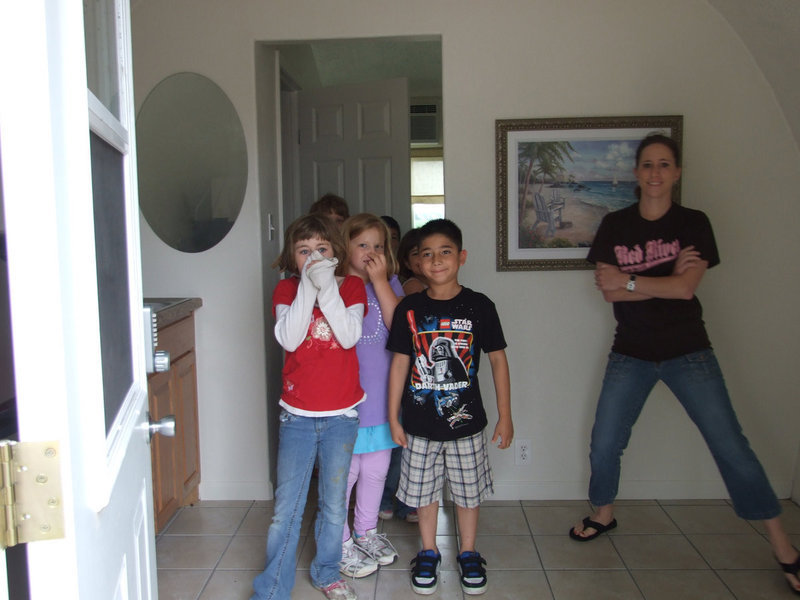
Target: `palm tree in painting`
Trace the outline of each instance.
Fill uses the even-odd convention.
[[[518,171],[520,175],[519,188],[521,192],[519,206],[519,222],[522,223],[525,215],[528,194],[531,181],[541,180],[540,192],[547,178],[557,181],[560,174],[566,171],[565,161],[573,162],[572,154],[576,151],[568,141],[561,142],[530,142],[520,143],[518,147]]]

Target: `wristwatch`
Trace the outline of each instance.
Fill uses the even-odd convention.
[[[632,274],[631,274],[629,279],[626,285],[626,288],[628,292],[634,292],[636,287],[636,275]]]

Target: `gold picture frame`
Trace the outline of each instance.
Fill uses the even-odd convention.
[[[642,138],[656,132],[672,137],[681,149],[683,134],[683,116],[666,116],[550,118],[532,119],[504,119],[495,121],[496,163],[496,225],[497,271],[562,270],[593,269],[585,257],[604,214],[635,202],[633,169],[635,150]],[[672,198],[680,203],[680,180]]]

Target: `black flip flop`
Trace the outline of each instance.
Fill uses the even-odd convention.
[[[779,566],[782,568],[783,572],[792,575],[797,579],[800,580],[800,575],[797,573],[800,572],[800,554],[797,558],[793,563],[782,563],[778,561]],[[800,590],[797,590],[787,578],[787,583],[795,595],[800,595]]]
[[[590,541],[607,532],[617,527],[617,522],[614,518],[607,526],[591,520],[588,516],[582,520],[584,530],[590,527],[595,529],[595,533],[587,536],[582,536],[576,532],[574,527],[570,529],[569,534],[570,538],[576,541],[583,542]]]

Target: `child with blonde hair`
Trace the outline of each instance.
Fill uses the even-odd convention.
[[[371,574],[381,565],[391,564],[397,557],[397,553],[385,535],[377,533],[378,514],[392,450],[397,445],[392,442],[387,413],[387,387],[391,354],[385,348],[395,308],[403,294],[402,287],[396,274],[397,266],[390,244],[390,234],[384,221],[372,214],[362,213],[349,218],[344,225],[343,234],[347,250],[346,266],[348,274],[365,282],[368,312],[364,320],[362,336],[356,345],[359,366],[360,382],[367,395],[366,401],[359,406],[360,425],[349,472],[347,499],[355,485],[356,501],[352,535],[347,524],[343,529],[341,572],[352,577],[361,577]]]

